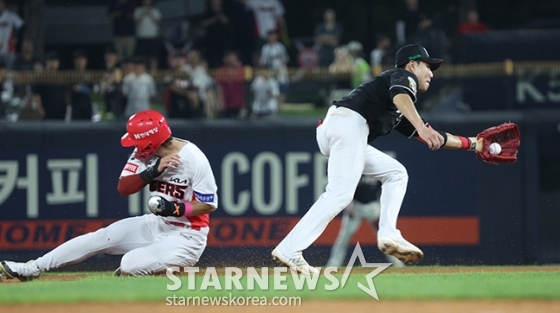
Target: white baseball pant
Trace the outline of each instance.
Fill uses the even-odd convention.
[[[408,176],[406,169],[400,162],[367,144],[367,139],[369,131],[366,121],[359,113],[344,107],[331,106],[322,125],[317,128],[317,140],[321,153],[329,157],[327,172],[328,182],[325,191],[285,238],[280,243],[277,248],[280,252],[288,258],[296,258],[298,252],[306,249],[322,234],[329,222],[345,208],[351,202],[358,183],[362,175],[373,176],[382,183],[382,190],[380,200],[380,217],[378,237],[388,237],[394,240],[401,240],[402,236],[396,225],[398,216],[406,191]]]
[[[169,266],[190,267],[197,263],[206,246],[209,227],[204,227],[199,230],[195,230],[190,228],[169,224],[164,219],[152,214],[127,218],[116,222],[106,227],[90,233],[79,236],[68,241],[36,260],[38,266],[41,271],[46,271],[67,265],[79,263],[92,256],[103,253],[108,254],[124,254],[121,260],[120,267],[122,272],[131,275],[146,275],[165,271]]]

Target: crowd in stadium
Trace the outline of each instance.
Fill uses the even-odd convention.
[[[20,34],[26,22],[16,13],[5,8],[5,0],[0,0],[0,37],[1,49],[0,76],[2,92],[0,115],[9,120],[79,120],[126,119],[136,112],[154,107],[154,103],[163,103],[163,109],[168,117],[192,119],[213,117],[242,118],[249,116],[260,118],[274,117],[283,104],[290,85],[290,68],[294,65],[299,68],[324,67],[334,74],[347,74],[350,78],[348,88],[354,88],[376,74],[375,66],[392,64],[395,50],[406,43],[420,43],[434,55],[445,57],[449,55],[451,38],[419,8],[418,0],[405,0],[406,9],[395,22],[395,38],[384,32],[375,33],[375,47],[370,51],[365,51],[363,43],[356,40],[341,42],[345,27],[337,19],[337,12],[331,8],[325,8],[320,22],[310,31],[311,45],[291,40],[284,17],[285,9],[280,0],[208,0],[205,13],[190,18],[190,40],[181,46],[165,45],[160,35],[159,25],[163,17],[153,0],[111,0],[107,7],[107,18],[111,20],[113,41],[104,49],[103,60],[93,59],[84,48],[73,51],[72,60],[62,60],[59,51],[48,51],[39,59],[35,53],[34,43]],[[100,81],[83,80],[70,83],[41,83],[12,80],[11,72],[55,73],[60,70],[84,73],[89,70],[105,70]],[[456,29],[456,35],[460,36],[466,33],[487,31],[489,27],[479,20],[477,11],[471,9]],[[288,48],[295,46],[299,49],[295,59]],[[160,76],[161,69],[173,74]],[[60,68],[62,64],[73,64],[68,68]]]

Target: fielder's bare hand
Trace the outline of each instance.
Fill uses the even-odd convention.
[[[435,151],[442,147],[444,143],[444,139],[442,135],[438,132],[431,128],[425,127],[424,127],[417,129],[419,137],[427,144],[430,149]]]

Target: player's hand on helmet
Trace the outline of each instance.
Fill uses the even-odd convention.
[[[181,160],[179,154],[175,153],[168,155],[160,159],[158,167],[158,171],[162,172],[167,168],[174,169],[178,168],[181,162]]]
[[[442,147],[444,143],[444,139],[442,135],[438,132],[431,128],[426,127],[422,127],[417,130],[418,134],[422,141],[424,141],[428,146],[431,150],[437,150]]]

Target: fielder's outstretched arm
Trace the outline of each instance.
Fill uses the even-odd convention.
[[[397,108],[412,125],[415,128],[420,139],[428,145],[431,150],[436,150],[443,146],[445,142],[441,134],[426,125],[420,116],[418,112],[415,107],[411,97],[407,94],[398,94],[393,98],[393,102]]]
[[[454,135],[449,133],[444,133],[448,136],[445,144],[443,147],[447,149],[455,149],[470,150],[480,152],[483,146],[482,139],[478,139],[475,137],[466,137]]]

